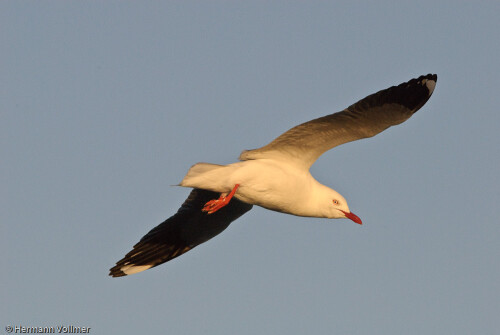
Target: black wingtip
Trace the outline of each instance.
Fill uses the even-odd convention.
[[[397,86],[394,86],[386,90],[382,91],[384,97],[380,99],[387,99],[387,102],[399,103],[414,113],[420,109],[429,99],[433,92],[437,81],[437,74],[427,74],[410,80]]]
[[[120,270],[121,269],[117,266],[116,266],[112,268],[111,267],[109,274],[109,276],[113,277],[113,278],[126,276],[126,274]]]
[[[140,264],[132,264],[126,261],[122,260],[121,260],[112,268],[110,270],[109,276],[114,277],[121,277],[140,272],[144,271],[151,268],[155,266],[154,264],[138,265]]]
[[[437,80],[437,74],[426,74],[428,75],[423,75],[415,79],[416,83],[427,89],[428,94],[429,98],[432,94],[434,90]]]

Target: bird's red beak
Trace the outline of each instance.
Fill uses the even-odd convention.
[[[361,219],[358,216],[351,212],[346,212],[341,210],[345,215],[348,219],[352,220],[352,221],[361,225],[362,223]]]

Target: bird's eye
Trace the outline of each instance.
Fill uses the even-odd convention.
[[[336,205],[340,204],[339,203],[339,201],[335,199],[334,198],[333,203]]]

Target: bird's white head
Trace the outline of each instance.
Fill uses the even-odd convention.
[[[325,192],[326,194],[322,196],[321,206],[324,212],[326,218],[347,218],[358,224],[362,224],[361,219],[356,215],[350,211],[346,201],[344,197],[334,190],[326,187]]]

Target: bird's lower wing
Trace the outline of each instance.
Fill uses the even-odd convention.
[[[147,233],[124,258],[117,262],[115,266],[110,269],[110,276],[115,277],[125,276],[151,268],[177,257],[217,235],[227,228],[229,224],[251,209],[252,205],[243,202],[233,197],[229,204],[213,214],[202,212],[205,203],[219,197],[219,193],[194,188],[177,213]]]
[[[244,151],[240,156],[240,160],[260,159],[264,158],[283,159],[307,169],[326,151],[344,143],[373,136],[394,125],[400,124],[409,118],[428,101],[433,91],[438,77],[434,74],[428,74],[370,95],[340,112],[325,116],[299,125],[284,133],[267,145],[258,149]]]

